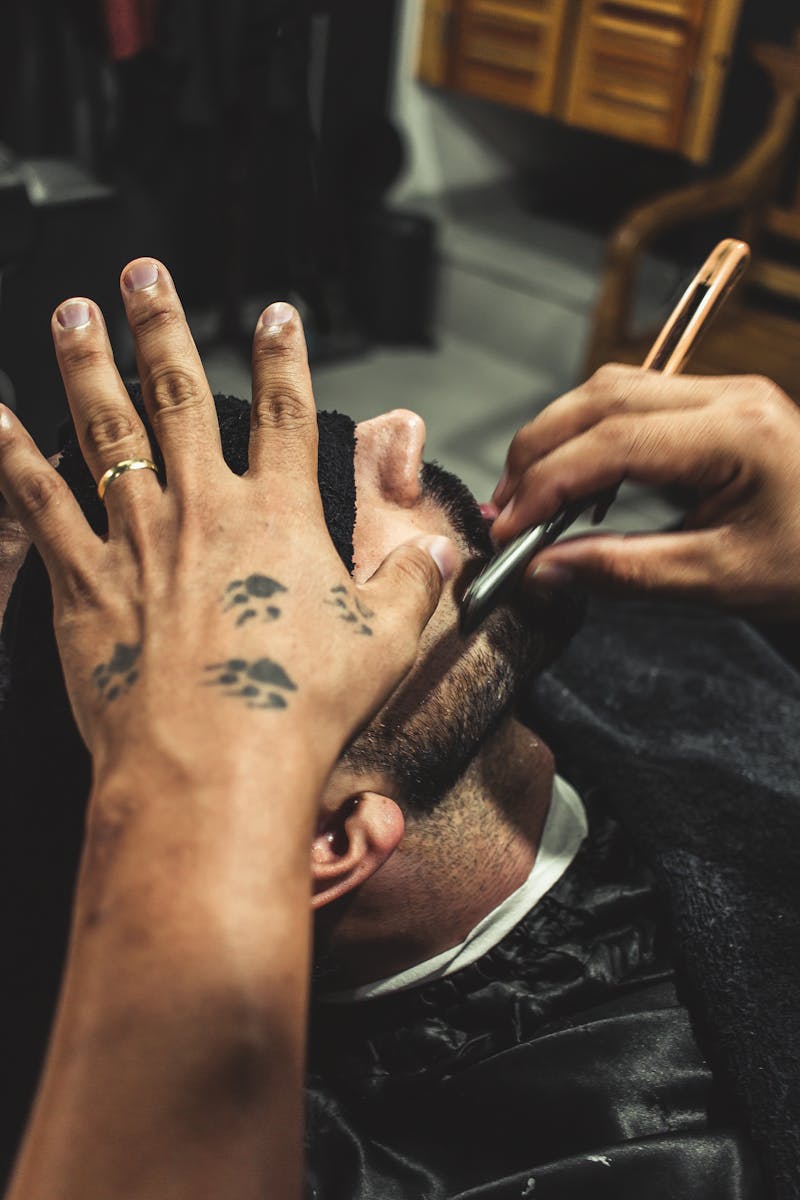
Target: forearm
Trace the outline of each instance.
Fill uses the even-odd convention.
[[[94,532],[64,480],[49,468],[15,415],[0,405],[0,486],[37,546],[52,584],[55,634],[73,714],[97,772],[64,985],[45,1071],[10,1196],[14,1200],[103,1200],[296,1195],[299,1191],[302,1069],[310,933],[309,870],[314,817],[325,773],[415,663],[422,632],[460,558],[445,539],[428,537],[392,551],[369,579],[357,584],[330,539],[317,479],[318,429],[305,345],[298,316],[288,305],[269,306],[257,325],[247,473],[237,477],[223,459],[217,411],[171,278],[162,263],[141,258],[124,270],[120,287],[133,338],[149,424],[136,412],[115,366],[101,312],[86,297],[67,300],[51,318],[54,343],[83,456],[109,515],[107,536]],[[241,765],[260,764],[260,788]],[[171,758],[165,782],[152,768]]]
[[[154,805],[133,806],[130,787],[115,784],[93,800],[74,913],[70,951],[45,1069],[8,1200],[22,1200],[56,1193],[65,1199],[173,1197],[299,1195],[302,1127],[301,1092],[310,934],[307,855],[318,783],[295,767],[284,774],[273,769],[271,789],[237,785],[233,797],[198,786],[188,797],[180,788],[155,788]]]

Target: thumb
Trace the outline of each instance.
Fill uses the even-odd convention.
[[[721,569],[723,539],[718,531],[713,531],[577,537],[537,556],[526,573],[525,588],[554,590],[569,586],[572,581],[595,586],[605,591],[713,601],[720,600],[724,573]]]
[[[415,643],[437,606],[444,582],[453,576],[460,563],[460,556],[452,541],[444,536],[426,535],[414,538],[391,551],[361,590],[368,603],[380,608],[382,612],[392,612],[400,628],[408,630]]]

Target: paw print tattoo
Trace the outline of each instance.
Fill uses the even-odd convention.
[[[287,699],[276,689],[281,688],[287,691],[296,691],[297,687],[280,665],[268,658],[262,658],[250,663],[242,659],[230,659],[225,662],[208,665],[205,670],[217,672],[216,678],[208,681],[206,686],[218,686],[226,689],[224,695],[245,698],[248,708],[286,708]]]
[[[258,574],[252,574],[244,579],[235,580],[226,587],[224,598],[226,602],[225,612],[243,605],[235,624],[239,626],[261,614],[264,621],[272,621],[281,616],[281,608],[276,603],[266,603],[274,597],[288,590],[273,578]]]
[[[330,594],[333,598],[325,601],[325,603],[339,609],[339,618],[347,623],[359,626],[353,630],[359,635],[372,636],[372,629],[368,622],[374,618],[375,613],[364,605],[357,596],[350,596],[347,587],[339,585],[330,589]]]
[[[138,677],[138,671],[135,666],[141,652],[141,644],[129,645],[116,643],[111,659],[106,663],[102,663],[95,667],[92,673],[92,677],[100,692],[103,699],[109,702],[128,691]]]

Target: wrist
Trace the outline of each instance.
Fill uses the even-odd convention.
[[[312,767],[297,745],[283,747],[281,755],[188,759],[183,755],[139,753],[109,757],[95,773],[89,806],[79,892],[92,908],[105,907],[110,896],[125,895],[125,908],[151,907],[151,897],[170,896],[176,886],[185,897],[213,895],[221,908],[237,909],[245,880],[250,910],[260,912],[280,898],[281,888],[305,895],[308,890],[309,852],[325,773]]]
[[[217,721],[211,731],[160,726],[153,730],[133,729],[129,723],[91,747],[93,774],[92,794],[99,802],[102,797],[127,791],[141,803],[158,794],[176,794],[211,798],[215,795],[259,796],[267,786],[273,792],[289,789],[307,797],[320,794],[335,756],[322,753],[319,745],[295,731],[254,729],[248,730],[233,724],[227,730]]]

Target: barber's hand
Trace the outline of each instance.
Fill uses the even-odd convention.
[[[700,497],[680,532],[621,536],[610,534],[577,537],[541,552],[528,567],[525,583],[552,588],[573,580],[617,591],[699,599],[765,618],[798,618],[800,605],[800,410],[776,385],[761,377],[667,377],[637,368],[608,365],[581,386],[553,403],[515,435],[507,457],[507,471],[492,499],[500,510],[492,534],[502,545],[524,528],[551,517],[561,505],[628,479],[658,485],[684,485]]]
[[[226,761],[272,753],[289,738],[305,744],[311,773],[326,772],[348,739],[370,717],[414,661],[420,634],[437,603],[443,576],[455,569],[456,549],[445,539],[425,538],[395,550],[371,579],[358,587],[345,570],[327,533],[316,479],[317,425],[303,333],[297,312],[283,303],[269,308],[255,330],[249,470],[241,479],[223,461],[212,396],[169,273],[153,260],[137,260],[123,272],[121,291],[135,343],[145,405],[165,460],[166,480],[147,469],[129,470],[107,485],[108,538],[93,534],[70,491],[10,411],[0,407],[0,491],[45,560],[53,588],[56,635],[73,710],[98,772],[132,755],[161,755],[177,769],[224,768]],[[154,452],[114,364],[101,312],[91,301],[67,300],[53,316],[52,328],[59,364],[84,457],[96,481],[121,460],[152,459]]]

